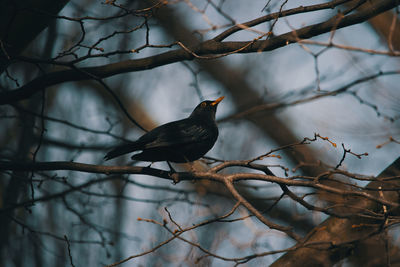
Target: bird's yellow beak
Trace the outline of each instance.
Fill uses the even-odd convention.
[[[221,102],[224,98],[224,96],[222,96],[220,97],[214,101],[209,105],[214,106],[216,105],[220,103],[218,102]]]

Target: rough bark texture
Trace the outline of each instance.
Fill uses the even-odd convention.
[[[302,247],[294,251],[289,251],[270,266],[331,266],[341,260],[357,251],[359,245],[366,245],[358,240],[374,238],[376,242],[378,236],[385,234],[385,230],[382,230],[386,222],[386,218],[382,216],[380,220],[361,218],[356,216],[351,219],[329,218],[312,230],[305,240],[305,244],[310,244],[310,247]],[[400,180],[390,182],[386,181],[385,182],[375,181],[368,184],[365,190],[374,190],[369,192],[376,196],[384,195],[384,199],[399,203],[400,201],[400,195],[398,191],[379,191],[380,186],[383,190],[390,189],[399,188]],[[348,206],[363,210],[382,213],[383,207],[375,202],[363,199],[349,201]],[[379,177],[400,176],[400,158],[399,158],[380,174]],[[399,209],[388,211],[387,216],[394,215],[399,215]],[[378,264],[383,264],[388,266],[386,261]],[[385,238],[381,238],[381,243],[384,243]],[[368,254],[363,257],[371,259]],[[311,243],[315,244],[313,249]],[[347,212],[352,212],[349,208]]]

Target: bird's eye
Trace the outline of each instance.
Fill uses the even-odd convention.
[[[206,102],[202,102],[201,104],[201,108],[202,106],[203,108],[207,106]]]

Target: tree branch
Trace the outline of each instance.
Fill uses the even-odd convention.
[[[295,43],[299,40],[309,38],[338,29],[363,22],[379,14],[399,5],[397,1],[388,0],[378,1],[375,6],[357,13],[344,16],[340,14],[324,22],[312,25],[271,38],[267,40],[260,40],[256,39],[252,41],[238,42],[217,42],[213,40],[206,41],[196,46],[179,49],[140,59],[128,60],[95,67],[91,67],[81,68],[81,72],[76,70],[71,67],[71,69],[53,72],[37,78],[17,89],[0,93],[0,105],[8,104],[28,98],[34,94],[50,86],[64,82],[92,79],[93,77],[104,78],[123,73],[146,70],[165,65],[185,60],[192,60],[198,56],[216,55],[223,56],[233,52],[242,53],[250,53],[264,51],[270,51],[284,46],[290,43]]]
[[[353,240],[359,240],[366,236],[379,233],[387,218],[382,221],[360,219],[359,217],[349,218],[341,218],[331,217],[323,222],[310,232],[307,238],[307,243],[320,243],[321,245],[325,243],[338,244],[347,244]],[[321,264],[321,266],[332,266],[340,260],[348,255],[355,246],[343,246],[339,247],[335,246],[331,247],[333,249],[323,249],[317,245],[312,248],[308,247],[299,248],[298,250],[288,252],[270,266],[308,266]],[[393,188],[393,191],[377,191],[373,192],[374,195],[382,197],[386,200],[392,201],[398,203],[400,198],[399,192],[395,188],[399,187],[400,183],[397,179],[392,181],[375,181],[370,183],[366,188],[371,189]],[[373,211],[382,211],[382,206],[366,199],[358,199],[353,201],[352,205]],[[400,172],[400,157],[395,162],[390,165],[385,171],[381,173],[379,177],[390,176],[398,176]],[[390,215],[399,215],[399,208],[390,211]]]
[[[129,166],[109,166],[97,165],[63,161],[45,162],[20,162],[0,161],[0,170],[35,171],[69,170],[92,173],[100,173],[108,175],[113,174],[142,174],[161,178],[171,180],[175,183],[182,181],[199,180],[208,179],[226,184],[228,180],[232,183],[245,180],[253,180],[276,183],[282,185],[314,188],[339,195],[357,197],[370,200],[370,201],[395,208],[400,206],[397,200],[387,200],[371,193],[349,190],[340,189],[320,183],[319,179],[315,179],[314,177],[296,176],[289,179],[275,176],[256,173],[243,173],[223,174],[211,172],[171,172],[149,167]],[[386,182],[379,181],[380,187],[386,190]],[[231,189],[231,194],[235,194]],[[389,186],[389,190],[393,189]]]

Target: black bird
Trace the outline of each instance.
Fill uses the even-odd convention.
[[[191,162],[198,159],[204,155],[212,148],[216,141],[218,136],[218,130],[215,119],[217,105],[224,99],[223,95],[214,101],[203,101],[197,106],[188,118],[168,123],[155,128],[142,136],[136,141],[118,146],[106,154],[104,158],[107,160],[129,153],[137,151],[142,151],[132,156],[133,160],[149,161],[150,162],[163,161],[179,163]]]

